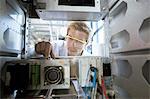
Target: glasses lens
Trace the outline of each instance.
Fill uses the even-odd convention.
[[[76,41],[79,43],[86,44],[87,42],[74,37],[72,37],[68,35],[65,37]]]
[[[70,36],[68,35],[65,37],[70,40],[73,40],[74,42],[74,46],[78,48],[79,48],[83,47],[86,43],[86,42],[78,39]]]

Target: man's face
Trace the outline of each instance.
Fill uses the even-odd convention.
[[[81,53],[83,49],[86,44],[86,42],[88,38],[88,34],[87,33],[76,30],[74,28],[70,28],[69,32],[68,30],[68,35],[65,37],[67,37],[66,40],[67,44],[68,54],[70,56],[77,56],[81,55]]]

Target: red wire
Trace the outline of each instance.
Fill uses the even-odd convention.
[[[103,77],[102,77],[101,81],[102,87],[103,92],[106,99],[109,99],[106,93],[106,89]]]

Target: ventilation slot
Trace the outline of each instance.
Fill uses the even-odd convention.
[[[112,49],[113,48],[121,48],[125,47],[128,43],[130,39],[129,37],[129,33],[125,30],[122,31],[112,36],[112,37],[110,41]]]
[[[150,43],[150,18],[148,18],[144,20],[139,30],[139,34],[142,40],[146,43]]]

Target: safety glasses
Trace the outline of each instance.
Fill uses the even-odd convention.
[[[80,44],[86,44],[87,42],[74,37],[68,35],[65,37],[73,40],[74,40]]]

